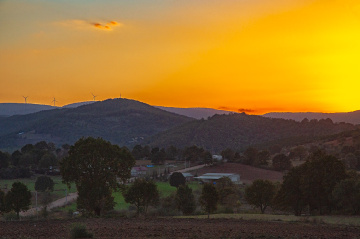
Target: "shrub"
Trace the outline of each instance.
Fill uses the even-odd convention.
[[[83,224],[75,223],[74,225],[73,223],[70,233],[70,238],[74,239],[79,238],[93,238],[93,234],[87,231],[87,229],[85,225]]]

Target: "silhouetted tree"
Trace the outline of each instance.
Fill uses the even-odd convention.
[[[272,160],[272,165],[274,169],[278,171],[289,170],[291,167],[291,162],[289,158],[286,155],[282,154],[277,154]]]
[[[185,185],[186,181],[186,178],[184,177],[182,173],[178,172],[175,172],[171,174],[170,179],[169,181],[171,186],[178,188],[181,185]]]
[[[71,148],[69,152],[69,156],[63,159],[60,164],[60,171],[64,181],[70,188],[71,182],[75,182],[79,196],[77,200],[78,208],[97,215],[100,215],[102,211],[112,209],[114,205],[114,199],[112,195],[113,191],[117,191],[122,186],[118,182],[125,183],[131,176],[130,172],[135,163],[135,161],[128,149],[120,147],[102,139],[89,137],[79,139]]]
[[[53,191],[54,187],[54,182],[50,177],[46,176],[39,176],[36,181],[35,184],[35,190],[41,192],[49,191]]]
[[[262,214],[263,213],[264,213],[267,207],[271,205],[273,201],[273,199],[276,193],[276,189],[275,185],[271,182],[267,180],[255,180],[251,185],[246,187],[245,190],[245,198],[248,203],[260,209]]]
[[[209,215],[215,211],[216,211],[218,202],[219,200],[219,196],[215,186],[209,183],[205,183],[203,186],[202,192],[200,198],[199,197],[199,202],[202,207],[207,214],[208,214],[208,218],[211,216]]]
[[[6,205],[10,210],[14,210],[17,214],[17,218],[19,218],[19,215],[20,211],[24,211],[28,210],[31,203],[31,193],[26,186],[26,185],[20,182],[14,182],[11,189],[6,195],[5,198]]]
[[[142,178],[138,178],[136,179],[135,179],[134,183],[125,190],[123,194],[125,201],[125,202],[136,205],[137,210],[137,214],[143,213],[146,215],[149,206],[156,206],[159,202],[159,193],[156,184],[152,181],[146,181],[146,180]]]
[[[193,213],[195,211],[196,205],[194,196],[192,192],[192,189],[190,188],[186,185],[180,185],[177,189],[176,195],[175,197],[177,208],[185,215],[189,215]]]

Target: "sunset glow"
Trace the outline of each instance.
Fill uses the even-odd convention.
[[[178,107],[206,107],[258,114],[277,111],[308,112],[339,112],[360,110],[360,70],[358,59],[360,55],[360,3],[355,0],[207,0],[181,1],[165,0],[143,1],[114,0],[94,1],[2,0],[0,4],[0,102],[24,102],[23,95],[29,96],[28,103],[50,104],[55,96],[59,106],[75,102],[92,100],[91,91],[101,100],[122,96],[154,105]]]

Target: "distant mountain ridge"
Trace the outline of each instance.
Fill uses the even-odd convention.
[[[234,112],[226,111],[222,110],[218,110],[210,108],[184,108],[168,107],[158,106],[154,106],[154,107],[167,111],[181,115],[197,119],[201,119],[203,118],[205,119],[209,117],[213,116],[216,114],[227,114],[236,113]]]
[[[45,110],[50,110],[58,108],[53,106],[47,105],[34,104],[26,103],[27,104],[21,103],[0,103],[0,115],[3,116],[22,115],[29,114]]]
[[[145,138],[192,120],[193,119],[165,111],[137,101],[125,99],[113,99],[80,106],[76,108],[60,108],[38,112],[37,113],[0,118],[0,148],[13,148],[24,145],[27,143],[34,143],[43,140],[57,144],[62,144],[67,143],[72,144],[81,137],[85,136],[101,137],[114,143],[127,146],[137,142],[141,142]]]
[[[325,113],[303,112],[298,113],[286,112],[274,112],[265,114],[262,116],[273,118],[291,119],[292,120],[299,121],[299,122],[306,118],[309,120],[314,119],[318,120],[322,119],[326,119],[328,118],[332,120],[334,122],[344,122],[354,124],[360,124],[360,110],[357,111],[341,113]]]
[[[147,142],[152,146],[167,147],[172,145],[181,148],[191,145],[196,145],[217,153],[223,149],[230,148],[237,150],[243,150],[250,146],[263,145],[275,142],[286,142],[291,140],[314,139],[321,136],[331,135],[342,132],[356,129],[357,127],[351,124],[345,123],[334,124],[331,120],[309,121],[300,123],[292,120],[265,118],[263,116],[249,115],[243,113],[239,114],[221,115],[216,115],[206,120],[202,120],[192,121],[158,134],[150,138]]]

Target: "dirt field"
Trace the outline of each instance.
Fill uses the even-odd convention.
[[[209,167],[205,167],[201,169],[198,169],[197,172],[199,176],[205,173],[235,173],[240,174],[240,180],[245,183],[247,184],[252,182],[257,179],[266,179],[272,181],[282,181],[283,173],[275,171],[258,168],[246,165],[235,163],[225,163],[225,164],[214,166]]]
[[[7,222],[0,222],[0,238],[69,238],[69,232],[72,224],[78,222],[82,223],[87,225],[88,230],[94,234],[94,238],[206,238],[210,239],[215,238],[312,238],[359,238],[360,234],[360,228],[345,226],[315,225],[311,224],[299,223],[270,222],[250,221],[235,219],[185,219],[160,218],[156,219],[86,219],[39,221]]]

